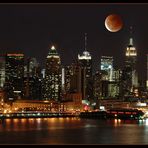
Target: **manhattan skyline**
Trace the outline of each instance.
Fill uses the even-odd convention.
[[[119,68],[124,65],[125,50],[128,45],[130,36],[130,26],[134,27],[132,35],[134,43],[138,53],[138,69],[140,78],[145,78],[146,74],[146,65],[147,43],[147,39],[146,37],[148,33],[147,27],[148,23],[145,17],[145,13],[146,15],[148,10],[148,5],[140,4],[0,4],[0,21],[1,19],[0,28],[0,43],[1,53],[7,52],[18,51],[24,52],[26,57],[35,57],[42,66],[43,68],[45,65],[45,59],[52,45],[55,45],[56,48],[61,57],[61,61],[62,65],[69,65],[77,59],[78,54],[82,54],[84,50],[84,34],[87,33],[88,40],[87,41],[87,49],[92,56],[93,60],[93,66],[96,71],[99,67],[101,55],[113,56],[114,60],[114,65]],[[107,30],[104,25],[105,18],[111,13],[119,14],[123,21],[123,28],[119,31],[115,33],[112,33]]]

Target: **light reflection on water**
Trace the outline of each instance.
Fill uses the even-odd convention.
[[[9,144],[148,144],[148,120],[122,120],[118,119],[110,120],[85,119],[75,118],[31,118],[27,119],[26,117],[22,119],[6,119],[0,123],[0,144],[8,144],[8,138],[9,140]]]

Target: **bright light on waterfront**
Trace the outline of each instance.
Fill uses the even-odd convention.
[[[148,118],[146,118],[145,121],[145,125],[148,125]]]

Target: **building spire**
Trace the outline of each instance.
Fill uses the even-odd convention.
[[[132,36],[133,32],[133,28],[134,27],[130,26],[130,36]]]
[[[85,33],[85,51],[87,51],[87,33]]]
[[[53,45],[52,44],[51,50],[55,50],[55,46]]]
[[[133,46],[133,40],[132,36],[133,32],[133,28],[134,27],[130,26],[130,34],[129,45]]]
[[[133,38],[130,38],[129,42],[130,43],[128,44],[133,46]]]
[[[58,56],[58,53],[54,45],[53,44],[49,50],[47,57],[47,58],[51,56]]]

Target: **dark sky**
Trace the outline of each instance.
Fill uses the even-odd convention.
[[[114,56],[114,65],[118,67],[122,66],[124,61],[124,56],[126,47],[128,44],[130,35],[129,31],[130,26],[133,26],[133,34],[134,44],[137,49],[138,53],[138,69],[140,72],[140,76],[141,78],[145,77],[146,69],[146,55],[148,47],[148,4],[0,4],[0,45],[1,53],[15,51],[19,50],[24,52],[26,56],[32,57],[36,57],[43,67],[44,65],[46,56],[51,45],[55,44],[58,51],[61,56],[61,60],[63,65],[70,65],[77,57],[78,53],[82,53],[84,50],[84,33],[87,32],[88,34],[88,45],[87,49],[92,55],[95,69],[99,69],[100,56],[103,55]],[[123,28],[119,32],[113,33],[110,32],[105,28],[104,23],[105,18],[111,13],[115,13],[120,15],[124,23]]]

